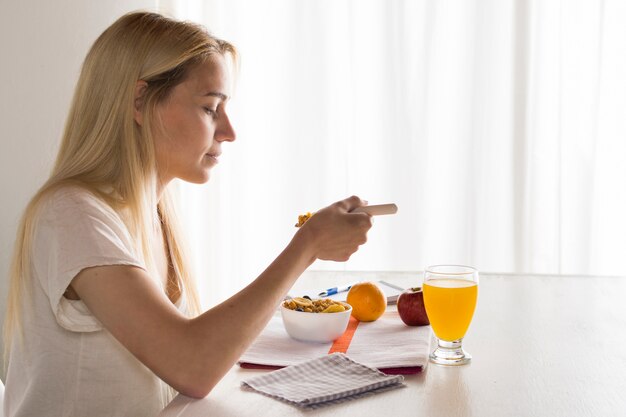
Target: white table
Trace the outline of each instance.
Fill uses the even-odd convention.
[[[423,374],[405,377],[406,387],[360,399],[311,411],[305,411],[254,392],[245,391],[240,388],[240,381],[265,371],[242,370],[236,365],[205,399],[197,400],[178,395],[159,417],[232,416],[338,416],[476,416],[626,416],[626,277],[538,276],[481,274],[478,303],[474,318],[463,345],[473,356],[472,364],[461,367],[443,367],[430,364]],[[422,279],[422,273],[306,272],[293,289],[319,288],[362,280],[385,280],[406,287],[418,285]]]

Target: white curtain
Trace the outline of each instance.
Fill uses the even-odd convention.
[[[270,263],[292,236],[297,216],[354,193],[374,203],[397,202],[399,214],[376,219],[367,244],[345,264],[318,262],[311,269],[390,270],[420,270],[431,263],[470,263],[485,272],[584,274],[626,274],[626,265],[621,260],[626,251],[626,9],[626,2],[615,0],[476,0],[472,1],[352,0],[179,1],[161,2],[161,11],[206,25],[213,33],[234,43],[241,53],[241,71],[230,107],[239,140],[224,147],[224,155],[208,186],[179,185],[180,199],[205,304],[213,304],[247,284]]]

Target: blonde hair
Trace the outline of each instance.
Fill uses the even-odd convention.
[[[99,197],[117,211],[125,210],[124,221],[136,243],[136,252],[142,255],[149,271],[154,266],[149,238],[157,221],[161,221],[173,264],[178,287],[184,289],[192,315],[200,312],[197,291],[184,255],[180,233],[171,197],[166,189],[157,202],[156,162],[152,137],[159,124],[155,111],[156,105],[166,100],[172,88],[184,80],[190,68],[215,54],[228,55],[236,62],[237,53],[232,45],[209,34],[202,26],[170,19],[156,13],[134,12],[121,17],[102,33],[92,46],[84,61],[66,123],[59,152],[50,177],[27,205],[19,226],[10,271],[10,284],[4,330],[5,354],[16,331],[22,329],[20,311],[30,291],[28,279],[31,275],[30,255],[37,212],[45,196],[64,186],[77,185]],[[136,85],[139,79],[148,83],[142,98],[143,123],[140,127],[134,119]]]

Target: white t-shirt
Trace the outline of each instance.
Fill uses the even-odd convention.
[[[90,312],[83,302],[64,298],[63,294],[74,277],[84,268],[105,265],[134,265],[145,269],[131,242],[130,234],[118,214],[98,198],[77,187],[68,187],[56,192],[45,201],[37,218],[32,249],[31,302],[22,303],[23,343],[19,343],[19,336],[14,337],[9,361],[5,397],[5,417],[47,416],[51,417],[156,416],[176,393],[140,362],[110,334]],[[177,304],[180,311],[185,309],[183,296]]]

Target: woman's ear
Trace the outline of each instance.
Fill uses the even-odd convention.
[[[147,82],[142,80],[138,80],[135,87],[134,96],[134,120],[139,126],[143,126],[143,113],[144,95],[147,89]]]

